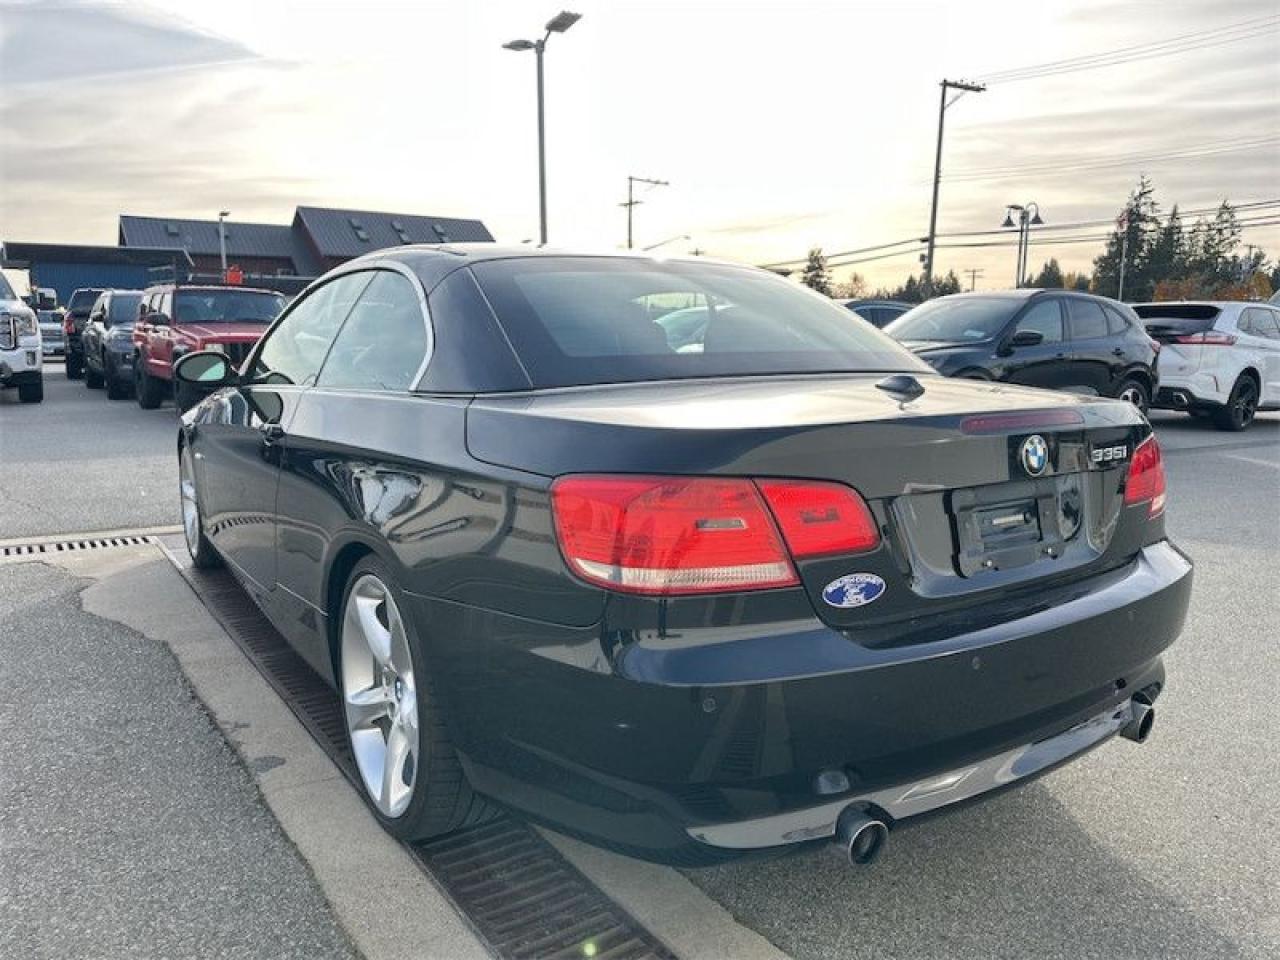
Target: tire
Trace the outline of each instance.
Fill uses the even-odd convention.
[[[1237,380],[1231,391],[1226,405],[1213,411],[1213,422],[1218,429],[1226,431],[1237,432],[1245,430],[1253,420],[1258,406],[1259,387],[1257,381],[1247,374],[1242,374]]]
[[[357,766],[365,802],[384,829],[399,839],[410,841],[435,837],[490,818],[496,811],[490,803],[472,791],[453,748],[435,696],[418,635],[411,621],[402,616],[404,595],[390,569],[374,556],[367,556],[357,563],[346,581],[339,614],[335,620],[338,687],[343,700],[344,724]],[[388,760],[396,755],[389,776],[382,776]]]
[[[103,374],[95,371],[86,364],[85,371],[85,383],[87,388],[92,389],[101,389],[104,384]]]
[[[143,361],[139,358],[135,367],[135,392],[138,405],[143,409],[149,410],[158,408],[162,404],[164,384],[147,373],[143,367]]]
[[[43,386],[43,378],[32,383],[23,383],[18,386],[18,392],[20,403],[38,403],[42,402],[44,393]]]
[[[1134,377],[1124,379],[1115,393],[1116,399],[1126,400],[1136,406],[1144,416],[1148,413],[1150,402],[1150,391],[1145,382]]]
[[[179,492],[184,538],[194,566],[199,569],[213,569],[222,566],[222,560],[205,534],[199,493],[195,480],[193,460],[189,447],[184,444],[179,453],[180,465]]]
[[[107,400],[119,400],[127,398],[130,390],[130,384],[119,376],[118,372],[112,370],[110,366],[104,364],[104,381]]]
[[[79,380],[84,374],[83,360],[75,358],[68,354],[65,360],[65,369],[66,375],[69,380]]]

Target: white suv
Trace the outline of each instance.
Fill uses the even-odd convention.
[[[36,403],[43,399],[42,347],[40,330],[36,314],[16,295],[5,278],[0,274],[0,388],[16,387],[23,403]]]
[[[1210,416],[1221,430],[1245,430],[1258,410],[1280,410],[1280,309],[1262,302],[1200,302],[1143,303],[1133,306],[1151,336],[1162,345],[1158,360],[1159,389],[1151,406]]]

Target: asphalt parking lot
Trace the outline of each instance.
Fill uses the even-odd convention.
[[[1024,789],[896,833],[874,868],[853,871],[822,849],[785,859],[686,872],[690,903],[699,890],[742,926],[792,957],[1271,957],[1280,954],[1280,814],[1269,799],[1280,789],[1280,756],[1272,741],[1280,723],[1280,662],[1271,649],[1280,627],[1280,417],[1267,413],[1245,434],[1225,434],[1178,414],[1152,415],[1167,460],[1170,535],[1198,564],[1187,630],[1167,656],[1168,681],[1152,741],[1142,746],[1118,740]],[[141,566],[114,587],[118,614],[83,600],[78,574],[32,563],[0,567],[0,679],[17,693],[0,706],[0,955],[135,955],[125,947],[153,944],[147,955],[340,956],[373,949],[347,935],[359,922],[305,825],[333,800],[316,784],[281,808],[240,736],[229,745],[220,707],[193,677],[210,651],[174,659],[126,608],[147,603]],[[0,398],[0,538],[177,524],[173,410],[143,411],[66,380],[56,364],[47,371],[46,401],[36,408]],[[613,895],[661,905],[660,888],[683,882],[676,873],[612,858],[598,876]],[[412,914],[449,909],[419,886],[388,893],[387,912]],[[161,826],[87,842],[127,819]],[[128,723],[111,720],[112,692],[132,696]],[[179,616],[216,638],[218,628],[194,607]],[[42,683],[52,680],[67,710],[48,710]],[[702,955],[742,956],[709,935]],[[146,710],[146,688],[181,692]],[[106,938],[50,940],[45,935],[62,928]],[[111,908],[93,912],[86,903],[109,890]],[[179,936],[195,929],[208,935],[199,950]],[[645,918],[659,933],[667,904]],[[344,782],[325,780],[324,790],[349,791]],[[32,716],[42,717],[40,737],[29,730]],[[111,571],[81,570],[105,583]],[[676,952],[699,954],[690,938]]]

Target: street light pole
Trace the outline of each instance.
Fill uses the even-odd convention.
[[[635,206],[644,201],[634,200],[634,183],[642,183],[654,186],[670,186],[669,182],[661,180],[632,176],[627,176],[628,184],[628,191],[627,200],[621,205],[627,208],[627,249],[633,249],[633,211]]]
[[[534,50],[536,59],[537,115],[538,137],[539,198],[540,222],[540,245],[545,246],[548,241],[546,181],[544,82],[544,69],[543,58],[547,41],[552,33],[564,33],[581,18],[580,14],[562,11],[545,24],[546,34],[538,41],[516,40],[503,44],[503,48],[515,51]]]
[[[1029,257],[1029,236],[1031,227],[1044,225],[1037,202],[1032,201],[1025,204],[1010,204],[1006,206],[1006,218],[1002,224],[1004,228],[1018,227],[1018,236],[1016,252],[1016,265],[1015,288],[1019,288],[1023,285]],[[1018,211],[1018,220],[1015,225],[1012,216],[1013,211]]]
[[[941,81],[940,101],[930,219],[923,283],[923,293],[926,298],[931,294],[933,273],[941,167],[945,113],[947,108],[966,92],[982,92],[986,89],[985,85],[960,81],[950,81],[945,79]],[[960,92],[949,103],[947,98],[950,88]]]
[[[227,272],[226,238],[225,233],[225,218],[229,216],[231,212],[223,210],[219,212],[218,222],[219,247],[221,268],[224,279]]]

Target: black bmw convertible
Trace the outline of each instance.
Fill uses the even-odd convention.
[[[638,857],[694,865],[832,839],[853,862],[869,862],[899,822],[1037,776],[1116,735],[1145,740],[1165,677],[1160,654],[1181,631],[1193,578],[1190,561],[1165,538],[1165,470],[1150,425],[1130,403],[946,378],[837,304],[764,271],[725,263],[447,245],[396,248],[351,261],[318,280],[274,323],[238,371],[218,352],[190,353],[176,375],[212,393],[184,416],[178,441],[184,533],[197,566],[225,563],[282,633],[342,697],[352,749],[372,811],[399,838],[427,838],[479,820],[497,804]]]

